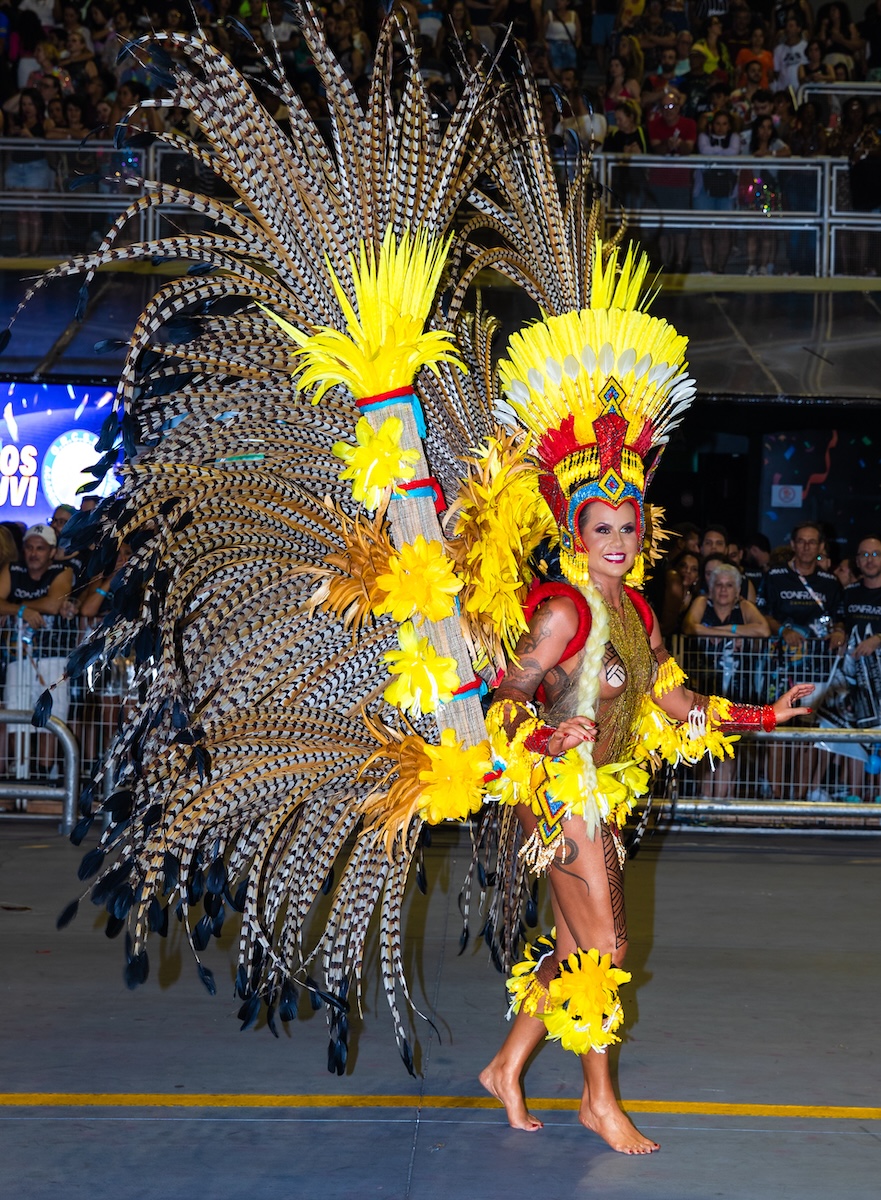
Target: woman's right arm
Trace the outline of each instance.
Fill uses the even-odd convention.
[[[543,684],[551,696],[568,683],[568,675],[563,665],[563,654],[578,632],[578,614],[574,602],[565,597],[555,596],[540,606],[529,621],[529,630],[520,638],[507,673],[494,693],[493,704],[509,702],[504,722],[506,734],[512,739],[522,722],[533,719],[532,703],[538,687]],[[595,735],[595,724],[587,718],[578,716],[568,719],[551,731],[548,727],[547,753],[555,757],[585,740],[592,740]]]

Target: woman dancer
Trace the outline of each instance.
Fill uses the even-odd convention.
[[[609,763],[620,749],[619,724],[611,719],[625,712],[632,721],[635,691],[652,689],[658,666],[668,659],[655,618],[649,634],[644,628],[637,600],[622,583],[639,551],[638,523],[632,502],[615,509],[602,501],[586,504],[579,528],[590,559],[590,578],[609,614],[610,639],[605,645],[600,672],[599,701],[595,721],[575,710],[579,676],[585,665],[585,652],[565,653],[577,633],[579,615],[575,602],[566,596],[553,597],[539,607],[516,651],[517,666],[512,664],[495,698],[526,707],[542,685],[546,696],[545,718],[553,727],[547,740],[547,755],[560,755],[584,742],[593,742],[595,763]],[[611,827],[605,822],[594,839],[588,836],[584,817],[573,815],[566,824],[563,844],[548,873],[556,930],[556,949],[541,962],[535,976],[547,989],[564,961],[581,947],[595,947],[620,967],[628,950],[623,899],[623,871],[617,861]],[[527,1109],[520,1080],[528,1059],[548,1032],[541,1013],[531,1016],[521,1009],[502,1047],[480,1076],[480,1083],[504,1104],[511,1127],[533,1131],[543,1126]],[[639,1132],[619,1106],[612,1085],[608,1053],[592,1049],[580,1056],[585,1084],[579,1115],[581,1123],[604,1138],[614,1150],[631,1154],[652,1153],[660,1145]],[[681,685],[665,695],[652,697],[670,716],[684,721],[692,708],[708,703]],[[804,684],[791,688],[772,708],[778,724],[810,711],[796,705],[813,688]],[[527,836],[534,832],[538,822],[529,805],[519,804],[517,812]]]
[[[678,404],[687,403],[693,384],[682,371],[685,342],[666,323],[631,309],[639,290],[626,264],[614,300],[628,292],[623,307],[566,314],[531,327],[508,343],[511,361],[500,363],[502,385],[518,419],[534,437],[540,488],[559,526],[561,580],[534,587],[526,607],[531,616],[486,719],[495,761],[509,780],[499,799],[513,805],[527,840],[520,856],[537,871],[547,870],[557,939],[542,938],[514,968],[508,987],[517,1016],[503,1046],[480,1075],[480,1084],[504,1104],[511,1127],[534,1132],[542,1123],[528,1112],[520,1079],[529,1058],[546,1035],[580,1054],[584,1085],[579,1120],[623,1154],[646,1154],[659,1145],[639,1132],[617,1104],[606,1050],[623,1018],[616,988],[630,977],[619,969],[628,949],[623,894],[623,852],[619,830],[635,796],[647,790],[648,777],[637,765],[661,760],[699,762],[709,748],[718,756],[731,752],[721,742],[727,733],[774,726],[809,711],[798,703],[812,688],[798,684],[771,707],[735,706],[721,698],[700,696],[684,686],[685,676],[663,646],[658,620],[638,590],[651,533],[651,510],[644,507],[645,457],[662,438]]]

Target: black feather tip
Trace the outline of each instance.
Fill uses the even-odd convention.
[[[243,1031],[255,1025],[259,1016],[261,1004],[260,995],[253,994],[247,998],[238,1011],[238,1017],[241,1021],[240,1031]]]
[[[66,927],[74,918],[78,913],[79,900],[74,900],[66,906],[56,920],[56,929],[60,930]]]
[[[127,989],[133,990],[146,981],[149,973],[148,957],[145,950],[137,954],[131,956],[124,970],[124,979]]]
[[[70,841],[75,846],[79,846],[92,826],[94,819],[94,815],[89,815],[82,818],[75,826],[70,835]]]
[[[104,861],[105,855],[105,851],[100,848],[95,848],[87,853],[82,860],[77,871],[78,878],[82,881],[89,879],[98,873]]]
[[[51,691],[47,689],[40,696],[35,706],[31,720],[31,725],[37,728],[45,728],[52,713],[53,700]]]
[[[197,967],[200,979],[203,984],[210,995],[215,996],[217,990],[214,976],[210,969],[206,967],[201,963],[197,963]]]

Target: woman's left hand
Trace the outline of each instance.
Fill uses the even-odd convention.
[[[798,701],[814,691],[814,685],[809,683],[802,683],[794,686],[775,702],[773,708],[778,724],[783,724],[796,717],[811,714],[813,710],[809,707],[798,706]]]

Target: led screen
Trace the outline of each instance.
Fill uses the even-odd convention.
[[[76,493],[81,485],[94,479],[86,470],[101,457],[95,449],[102,423],[112,410],[114,391],[105,386],[8,382],[0,385],[0,520],[20,521],[28,525],[47,520],[56,506],[63,503],[78,507],[83,497]],[[111,471],[93,495],[107,496],[119,486]]]

